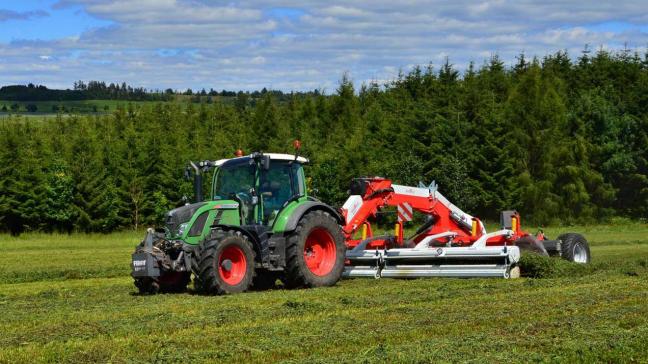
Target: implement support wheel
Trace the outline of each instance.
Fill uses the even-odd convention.
[[[586,264],[590,262],[591,256],[588,242],[582,235],[575,233],[566,233],[559,236],[558,238],[561,242],[561,255],[563,259],[577,263]]]

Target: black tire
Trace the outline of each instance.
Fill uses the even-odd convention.
[[[254,278],[253,277],[252,289],[256,291],[260,291],[272,289],[276,287],[276,283],[280,276],[277,273],[269,271],[257,271]]]
[[[575,233],[566,233],[559,236],[558,238],[561,242],[561,257],[567,261],[584,264],[590,263],[591,259],[591,255],[589,245],[586,239],[582,235]]]
[[[197,291],[208,294],[226,294],[243,292],[249,289],[253,281],[254,273],[255,252],[248,238],[239,231],[215,229],[211,233],[209,237],[201,243],[198,252],[200,254],[197,268],[194,272],[195,278],[194,287]],[[231,252],[235,252],[240,259],[226,259]]]
[[[346,248],[341,228],[335,218],[323,211],[316,210],[305,214],[298,223],[296,229],[287,237],[286,252],[286,269],[284,277],[286,288],[331,286],[337,283],[343,273]],[[324,265],[317,275],[306,263],[306,257],[309,253],[307,249],[307,239],[313,239],[314,233],[326,237],[328,246],[333,243],[335,247],[328,250],[329,254]]]

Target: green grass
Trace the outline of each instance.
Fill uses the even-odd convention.
[[[191,100],[193,96],[181,95],[175,95],[173,101],[139,101],[117,100],[100,99],[88,100],[52,101],[18,101],[0,100],[0,118],[7,118],[16,115],[31,117],[52,117],[61,113],[62,115],[79,114],[106,114],[114,111],[120,106],[125,106],[129,104],[141,106],[167,102],[176,102],[185,103]],[[212,96],[211,100],[231,104],[237,97],[221,96]],[[27,106],[31,104],[37,107],[36,112],[27,112]],[[12,110],[10,106],[18,104],[18,110]],[[207,97],[203,96],[203,102],[207,102]],[[2,111],[4,106],[8,111]]]
[[[27,234],[18,238],[0,235],[0,311],[0,362],[274,362],[648,362],[648,227],[644,224],[616,225],[546,229],[550,237],[567,230],[581,232],[592,242],[593,264],[581,269],[558,263],[558,271],[569,276],[544,275],[553,278],[505,280],[494,279],[344,280],[334,287],[304,290],[275,290],[220,297],[180,294],[137,296],[129,275],[130,253],[143,234],[128,232],[105,235],[61,235]]]

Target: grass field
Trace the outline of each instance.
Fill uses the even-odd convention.
[[[129,104],[138,105],[143,105],[156,103],[152,101],[137,101],[115,100],[82,100],[60,101],[14,101],[0,100],[0,117],[12,115],[35,116],[53,116],[60,112],[64,114],[108,113],[113,111],[120,105],[124,106]],[[35,112],[27,112],[27,105],[35,105],[37,108]],[[15,104],[19,106],[15,112],[10,107]],[[3,106],[9,111],[2,112]]]
[[[143,234],[128,232],[105,235],[53,235],[27,234],[17,238],[0,234],[0,311],[0,362],[275,362],[648,362],[648,225],[636,223],[623,225],[546,229],[550,237],[567,230],[582,232],[591,241],[593,260],[591,267],[569,270],[571,276],[533,279],[501,280],[496,279],[344,280],[335,287],[304,290],[276,290],[217,297],[183,294],[137,296],[129,275],[130,252]]]
[[[162,102],[175,102],[186,103],[193,98],[187,95],[175,95],[173,101],[138,101],[101,99],[85,100],[51,101],[18,101],[0,100],[0,118],[5,118],[17,115],[29,117],[52,117],[61,114],[65,115],[88,114],[106,114],[114,111],[120,106],[124,107],[130,104],[137,106],[142,106],[151,105]],[[209,98],[213,103],[217,100],[224,103],[233,103],[236,97],[224,96],[214,96]],[[28,105],[36,106],[36,111],[28,112]],[[202,102],[208,102],[207,97],[203,95]],[[15,110],[11,109],[13,104],[19,107]],[[256,99],[252,99],[251,102],[255,102]]]

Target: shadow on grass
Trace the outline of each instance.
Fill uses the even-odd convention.
[[[184,290],[180,291],[161,291],[156,293],[146,292],[139,292],[136,286],[133,284],[133,291],[129,293],[132,296],[142,296],[165,295],[179,295],[186,294],[192,296],[219,296],[215,294],[202,292],[195,289],[190,285]],[[259,288],[251,287],[245,292],[246,294],[253,293],[274,291],[283,290],[291,290],[282,284],[283,283],[278,279],[274,286],[267,288]],[[223,296],[228,296],[226,295],[220,295]]]

